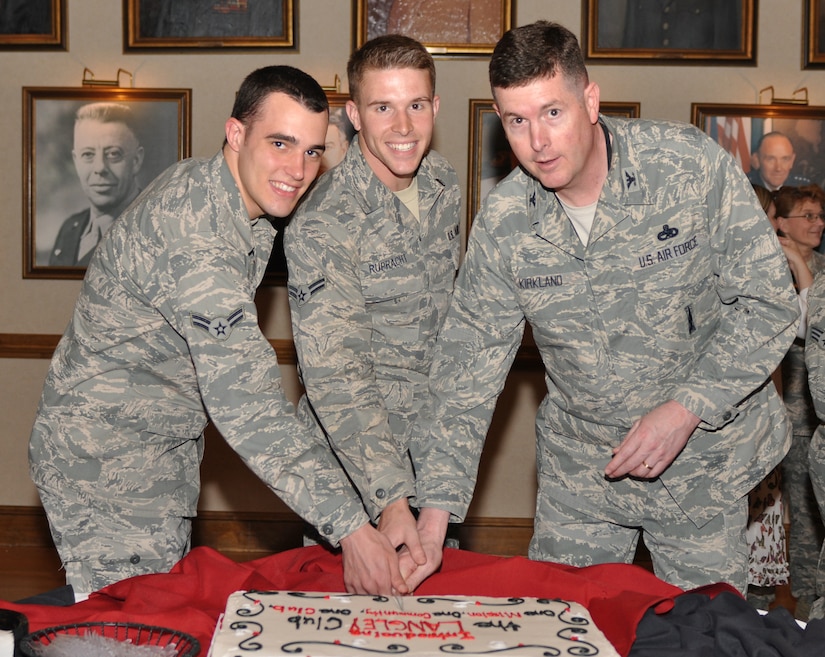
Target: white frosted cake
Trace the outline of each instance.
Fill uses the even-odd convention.
[[[472,597],[455,595],[433,596],[408,596],[398,599],[380,596],[278,591],[240,591],[230,595],[225,613],[218,622],[209,653],[210,657],[235,657],[245,655],[272,657],[297,654],[312,657],[356,657],[360,655],[407,655],[411,657],[433,657],[447,654],[478,655],[502,654],[527,657],[547,657],[563,655],[618,657],[618,653],[596,626],[587,610],[582,605],[557,599]]]

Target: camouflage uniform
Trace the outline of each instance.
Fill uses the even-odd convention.
[[[639,529],[645,529],[657,574],[685,589],[721,577],[745,590],[748,548],[744,536],[747,494],[787,452],[791,434],[784,408],[769,378],[793,339],[800,315],[786,261],[740,167],[710,139],[690,125],[602,118],[612,136],[612,164],[601,193],[587,247],[583,246],[554,194],[517,169],[487,197],[475,221],[448,316],[439,337],[430,379],[436,401],[432,423],[411,446],[420,505],[442,509],[461,521],[470,502],[485,432],[528,321],[545,366],[547,390],[536,420],[539,487],[531,558],[584,565],[604,560],[632,560]],[[606,480],[603,470],[634,421],[669,399],[677,401],[703,420],[681,453],[658,480]],[[572,530],[557,514],[571,515]]]
[[[815,583],[818,555],[825,535],[825,531],[811,484],[811,479],[808,473],[808,450],[818,422],[808,383],[808,377],[805,362],[805,351],[804,340],[796,339],[782,362],[782,375],[783,397],[793,428],[793,439],[790,450],[781,463],[783,496],[788,506],[790,521],[788,544],[791,592],[799,600],[810,604],[815,594]],[[815,251],[812,255],[811,272],[815,276],[825,268],[825,256]]]
[[[191,517],[196,516],[203,431],[209,419],[258,476],[333,543],[367,522],[367,517],[320,434],[308,418],[299,419],[282,391],[275,353],[259,329],[254,297],[269,258],[275,231],[265,219],[250,221],[229,168],[221,152],[210,160],[186,160],[166,170],[114,224],[92,258],[70,323],[53,356],[30,441],[30,472],[39,490],[70,583],[82,594],[131,575],[167,570],[184,554],[189,544]]]
[[[816,276],[808,294],[808,329],[805,350],[805,361],[812,400],[819,422],[810,441],[808,453],[808,463],[811,487],[816,496],[821,520],[825,522],[825,273]],[[812,606],[809,618],[825,618],[825,541],[821,541],[819,548],[819,560],[815,575],[815,590],[816,600]]]
[[[420,222],[367,165],[356,136],[341,164],[320,178],[285,231],[285,249],[289,272],[289,294],[294,337],[306,394],[298,405],[313,409],[343,465],[358,490],[371,517],[375,520],[387,504],[414,494],[414,482],[407,447],[409,429],[428,396],[427,378],[434,344],[452,294],[460,251],[459,226],[460,192],[455,172],[444,158],[432,151],[423,159],[417,174]]]

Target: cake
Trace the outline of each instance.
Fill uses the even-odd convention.
[[[229,597],[225,612],[218,622],[209,652],[210,657],[305,655],[309,657],[352,657],[372,655],[407,655],[411,657],[432,657],[452,654],[469,655],[502,654],[517,657],[546,657],[566,655],[618,657],[618,653],[594,623],[585,607],[559,599],[474,597],[455,595],[411,596],[396,599],[380,596],[284,591],[237,591]]]

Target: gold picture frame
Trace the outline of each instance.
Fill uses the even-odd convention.
[[[0,14],[0,50],[67,50],[68,33],[66,0],[42,0],[36,3],[29,0],[16,0],[2,3],[8,5],[10,10]]]
[[[141,152],[140,163],[129,172],[140,189],[175,161],[189,156],[191,148],[191,89],[143,89],[112,87],[81,87],[77,88],[23,87],[23,278],[58,279],[81,279],[85,273],[85,266],[68,263],[70,249],[77,250],[80,237],[77,233],[89,220],[89,209],[93,203],[88,190],[81,181],[81,169],[76,167],[73,153],[75,115],[80,108],[91,104],[104,103],[126,106],[130,115],[128,128],[133,133]],[[117,179],[119,172],[106,174],[109,181]]]
[[[173,0],[123,0],[124,30],[124,51],[171,50],[196,50],[201,52],[232,49],[295,49],[295,15],[294,0],[260,0],[253,2],[246,0],[199,0],[184,2]]]
[[[358,48],[371,38],[393,32],[402,33],[417,39],[435,56],[478,56],[491,54],[498,40],[514,23],[515,0],[427,0],[353,0],[354,47]]]
[[[729,152],[742,167],[752,183],[765,185],[754,166],[752,154],[758,148],[760,140],[765,134],[779,132],[788,137],[793,145],[795,156],[794,165],[790,172],[797,184],[814,183],[821,186],[825,183],[825,154],[820,153],[819,143],[825,138],[825,107],[786,103],[758,104],[735,104],[691,103],[691,121]]]
[[[693,6],[682,13],[675,12],[673,5],[652,0],[582,0],[582,20],[583,50],[587,60],[596,63],[622,63],[720,65],[756,65],[757,0],[714,0],[706,2],[702,10]]]
[[[825,0],[806,0],[805,4],[803,52],[803,67],[806,69],[825,68]]]
[[[468,231],[484,197],[498,182],[508,175],[517,164],[506,137],[500,121],[493,107],[493,99],[469,99],[469,139],[470,147],[468,167],[469,175],[468,185],[467,226]],[[629,118],[636,118],[640,116],[640,102],[609,102],[605,101],[600,103],[600,111],[608,115]]]

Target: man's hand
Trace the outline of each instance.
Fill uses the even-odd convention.
[[[639,478],[653,479],[659,476],[672,462],[681,451],[701,419],[677,402],[670,400],[657,407],[635,422],[619,447],[613,450],[613,458],[604,470],[608,478],[618,478],[629,475]]]
[[[400,573],[398,556],[394,547],[384,535],[367,523],[340,541],[342,549],[345,587],[349,593],[380,595],[406,594],[411,590]]]
[[[405,546],[410,556],[416,565],[423,565],[426,561],[426,556],[422,547],[415,519],[410,509],[406,497],[390,504],[382,511],[378,524],[378,529],[389,541],[394,548]]]
[[[420,511],[417,526],[422,548],[426,558],[423,563],[415,561],[407,550],[402,550],[399,554],[401,572],[409,587],[411,592],[440,567],[442,560],[442,551],[450,515],[449,512],[431,508],[424,508]]]

